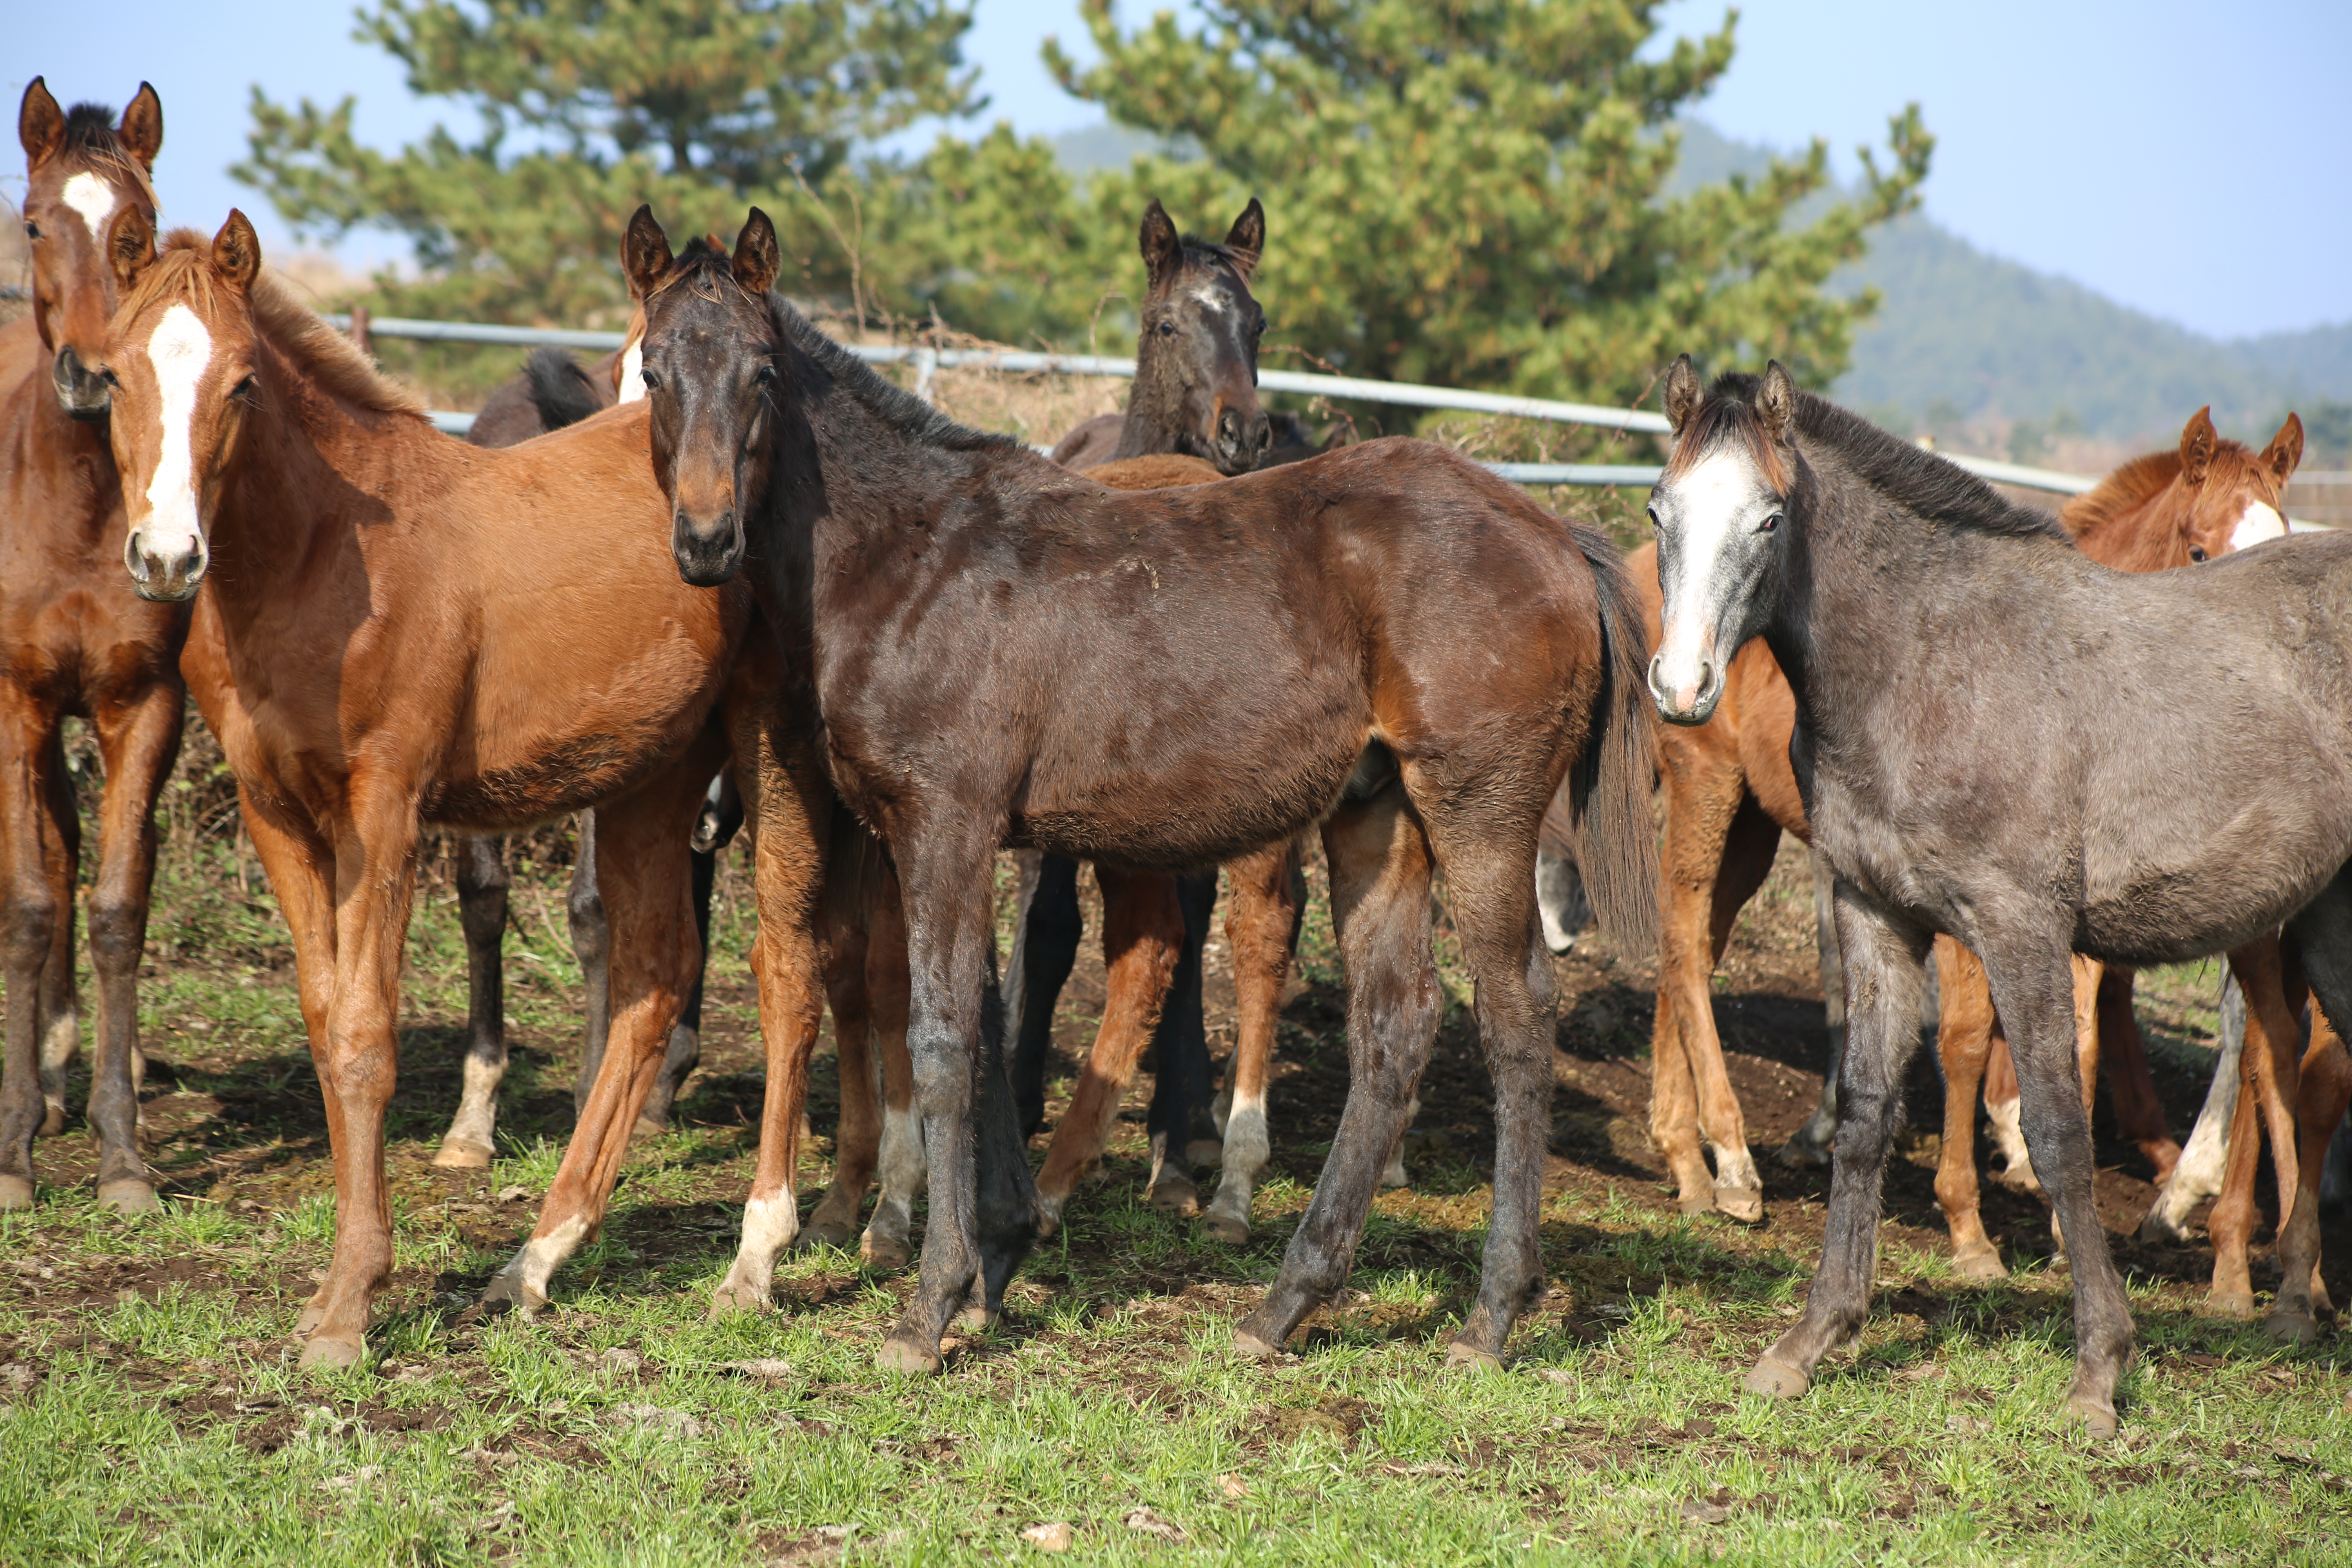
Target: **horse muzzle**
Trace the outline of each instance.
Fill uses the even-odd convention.
[[[690,585],[710,587],[730,582],[740,569],[744,551],[744,538],[740,510],[732,506],[721,510],[707,522],[698,522],[683,507],[673,511],[673,553],[683,581]]]
[[[1723,693],[1725,668],[1708,639],[1689,649],[1679,648],[1670,634],[1648,667],[1647,681],[1654,704],[1663,721],[1686,726],[1702,725],[1711,719]]]
[[[106,419],[110,407],[110,392],[107,381],[83,364],[75,350],[70,345],[60,348],[53,358],[53,384],[62,410],[71,417],[85,422],[98,422]]]
[[[177,603],[191,599],[197,591],[208,565],[208,550],[200,535],[184,544],[168,544],[146,540],[143,531],[133,529],[126,544],[125,560],[137,595],[151,602]]]
[[[1218,414],[1211,459],[1220,472],[1230,477],[1254,471],[1271,446],[1271,420],[1263,408],[1254,405],[1245,410],[1228,405]]]

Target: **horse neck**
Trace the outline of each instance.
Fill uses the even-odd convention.
[[[1148,335],[1139,343],[1137,371],[1114,459],[1183,452],[1182,392],[1155,336]]]
[[[866,552],[874,542],[909,527],[930,531],[950,512],[976,462],[986,462],[988,453],[951,450],[918,440],[835,383],[812,360],[794,350],[801,395],[792,401],[799,417],[777,420],[770,454],[769,508],[782,514],[782,538],[770,542],[769,552],[787,569],[804,563],[822,574],[845,562],[857,561],[860,574],[874,572],[880,559]]]

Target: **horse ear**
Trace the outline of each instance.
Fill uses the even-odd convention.
[[[140,203],[126,203],[118,212],[110,227],[106,249],[109,265],[119,289],[126,292],[154,261],[154,231]]]
[[[1254,196],[1233,225],[1224,242],[1234,254],[1234,260],[1245,279],[1252,275],[1263,254],[1265,234],[1265,216],[1259,200]]]
[[[1757,409],[1769,438],[1777,444],[1786,445],[1792,428],[1795,408],[1796,388],[1785,369],[1776,360],[1769,363],[1758,392]]]
[[[1690,356],[1686,353],[1679,356],[1668,372],[1664,391],[1664,406],[1672,432],[1679,435],[1697,413],[1703,402],[1703,390]]]
[[[1147,267],[1148,279],[1156,283],[1181,258],[1181,242],[1176,228],[1158,199],[1154,198],[1148,207],[1140,226],[1139,249]]]
[[[665,232],[653,216],[649,204],[642,205],[633,216],[625,234],[621,259],[632,297],[639,300],[648,299],[673,264],[673,256]]]
[[[234,207],[212,244],[212,264],[230,284],[241,289],[249,287],[258,273],[261,263],[261,249],[257,236],[241,210]]]
[[[27,159],[27,169],[37,168],[62,149],[67,126],[62,110],[47,89],[43,77],[37,77],[27,86],[20,106],[19,140]]]
[[[764,296],[773,285],[780,269],[780,255],[777,237],[768,215],[753,205],[736,242],[731,259],[731,272],[738,284],[754,296]]]
[[[2305,431],[2297,414],[2290,412],[2276,435],[2262,454],[2261,462],[2273,475],[2279,485],[2284,486],[2299,465],[2305,450]]]
[[[2193,486],[2202,484],[2219,443],[2218,435],[2210,416],[2210,405],[2200,409],[2186,424],[2180,439],[2179,451],[2184,483]]]
[[[159,96],[150,83],[142,80],[137,92],[124,111],[118,129],[118,138],[126,151],[151,173],[163,142],[163,125]]]

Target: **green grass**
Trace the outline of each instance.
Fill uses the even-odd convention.
[[[1318,905],[1303,949],[1310,993],[1286,1016],[1276,1145],[1251,1243],[1229,1248],[1140,1205],[1141,1129],[1122,1122],[1104,1174],[1013,1286],[1005,1326],[960,1345],[941,1379],[912,1384],[879,1373],[872,1354],[911,1285],[830,1248],[788,1258],[772,1314],[709,1321],[704,1305],[729,1261],[748,1176],[757,1094],[739,889],[721,902],[709,1052],[676,1131],[635,1147],[603,1235],[556,1279],[556,1309],[532,1323],[462,1313],[525,1231],[561,1153],[576,1026],[557,867],[518,877],[515,938],[545,963],[509,962],[515,1068],[492,1171],[456,1176],[424,1164],[447,1108],[463,966],[446,896],[424,900],[414,942],[393,1162],[395,1264],[362,1369],[321,1379],[296,1373],[288,1332],[334,1233],[325,1146],[281,946],[247,896],[193,858],[142,998],[155,1054],[148,1109],[168,1212],[130,1223],[91,1202],[84,1131],[40,1144],[41,1205],[0,1218],[0,1563],[967,1563],[1043,1556],[1020,1532],[1055,1521],[1074,1526],[1076,1560],[1264,1563],[2294,1563],[2352,1561],[2352,1372],[2341,1340],[2299,1353],[2196,1311],[2198,1257],[2123,1253],[2142,1335],[2119,1441],[2094,1444],[2057,1415],[2071,1374],[2069,1292],[2029,1211],[2005,1211],[2015,1275],[1990,1288],[1958,1281],[1922,1211],[1916,1160],[1898,1170],[1870,1330],[1795,1404],[1744,1395],[1738,1375],[1797,1310],[1818,1247],[1820,1179],[1768,1170],[1771,1221],[1760,1229],[1676,1215],[1653,1169],[1609,1153],[1640,1133],[1574,1142],[1554,1163],[1542,1237],[1552,1290],[1523,1321],[1502,1375],[1447,1373],[1442,1353],[1474,1290],[1487,1212],[1481,1075],[1457,1001],[1424,1090],[1412,1191],[1381,1197],[1349,1289],[1273,1368],[1233,1359],[1229,1331],[1272,1277],[1328,1140],[1344,1060],[1334,954]],[[1563,965],[1563,1041],[1591,1075],[1639,1048],[1641,984],[1600,958]],[[2168,971],[2149,982],[2153,1030],[2174,1055],[2201,1050],[2207,977]],[[1562,1127],[1623,1123],[1639,1105],[1615,1102],[1564,1119]],[[829,1131],[830,1065],[820,1068],[816,1125]],[[1074,984],[1066,1029],[1099,1006]],[[805,1203],[827,1173],[820,1160],[801,1173]]]

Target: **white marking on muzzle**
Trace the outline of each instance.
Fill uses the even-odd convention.
[[[131,529],[142,553],[167,560],[194,555],[201,548],[200,517],[192,459],[192,429],[197,390],[209,362],[212,340],[200,319],[184,304],[174,304],[165,312],[146,350],[158,382],[162,426],[162,444],[155,470],[146,492],[149,515]]]
[[[102,247],[106,241],[108,225],[118,202],[113,187],[106,181],[94,174],[86,172],[76,175],[65,183],[60,194],[62,201],[81,216],[96,243]]]
[[[2253,501],[2249,503],[2231,533],[2231,542],[2232,550],[2242,550],[2268,540],[2287,536],[2287,524],[2278,512],[2265,503]]]
[[[628,343],[622,359],[620,382],[617,391],[617,404],[625,405],[642,399],[647,395],[643,379],[643,360],[642,339]]]
[[[1730,455],[1718,452],[1706,458],[1675,483],[1681,563],[1675,600],[1664,605],[1663,634],[1654,666],[1656,685],[1674,698],[1679,710],[1687,712],[1698,703],[1703,669],[1720,679],[1723,661],[1715,647],[1715,620],[1709,589],[1722,570],[1722,558],[1738,521],[1742,503],[1753,493],[1753,482],[1745,465]]]

